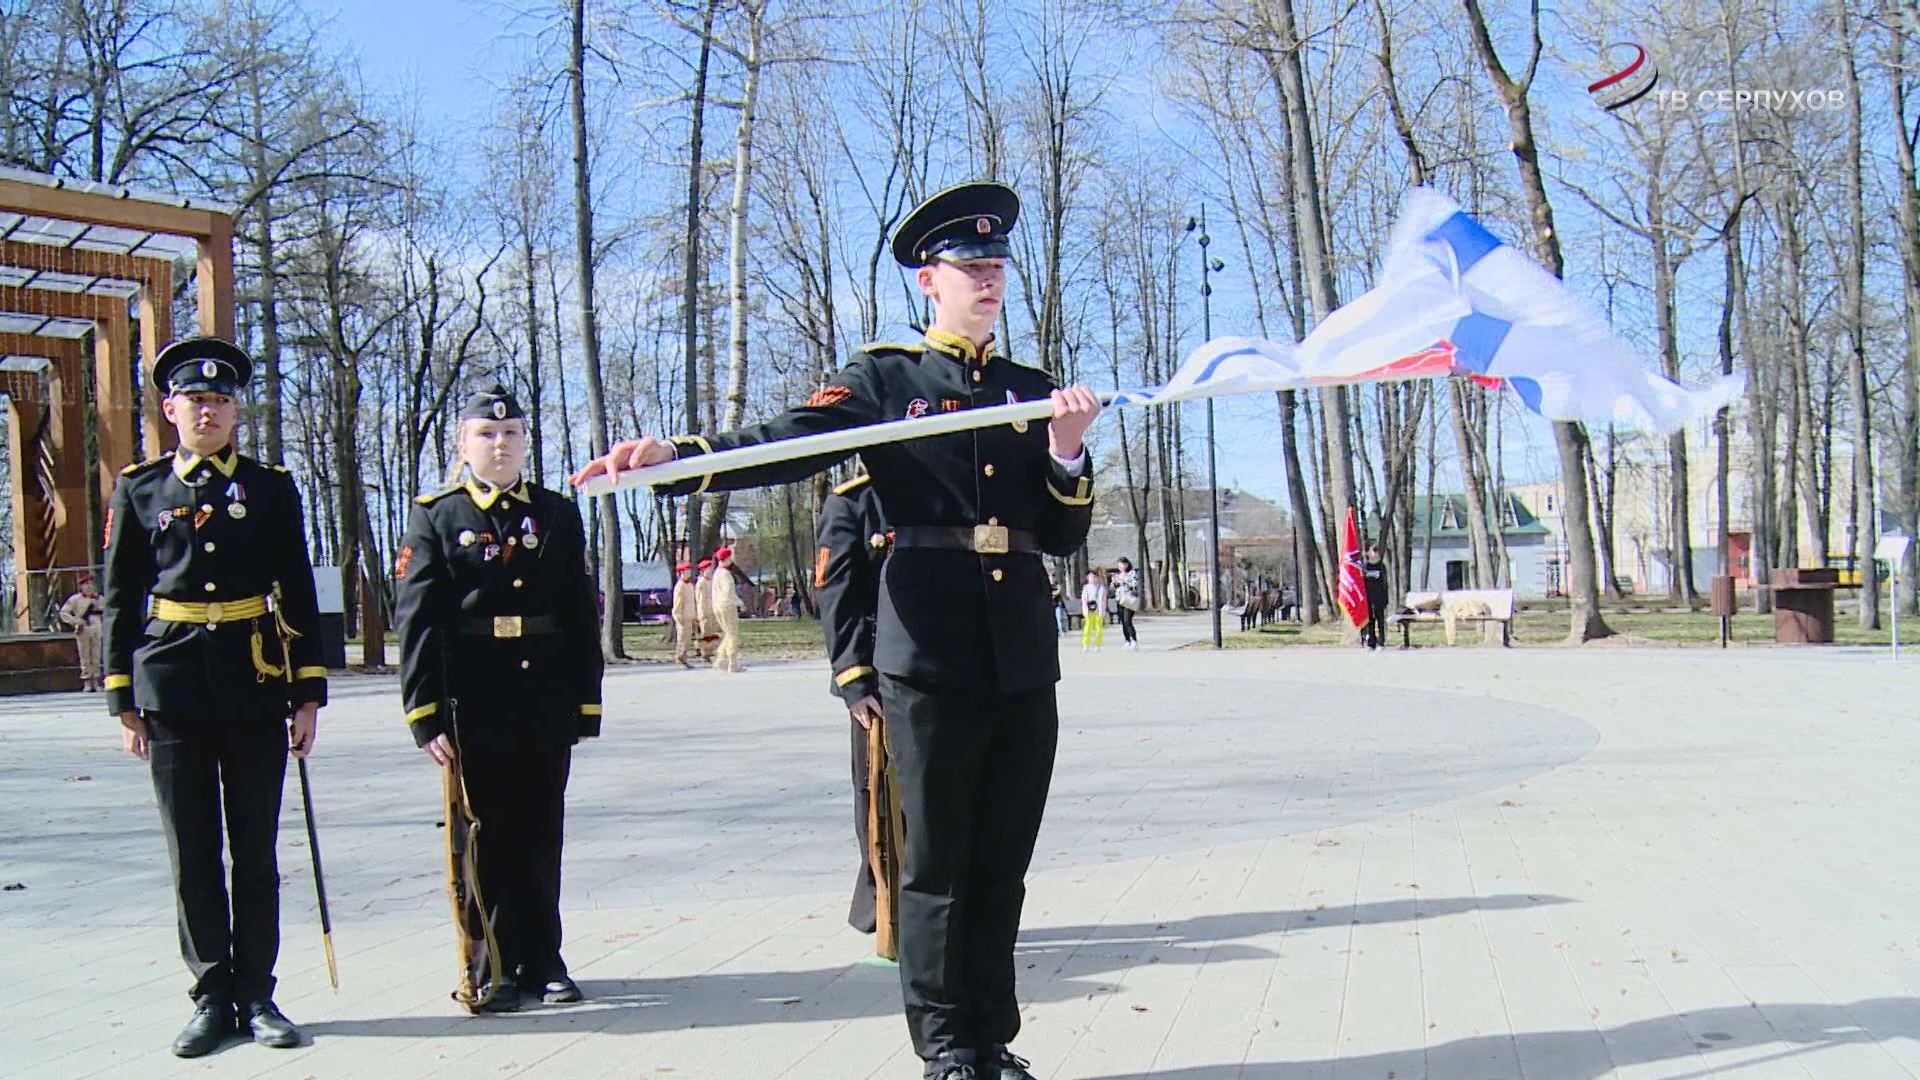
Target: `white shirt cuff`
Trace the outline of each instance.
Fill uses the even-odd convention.
[[[1082,451],[1072,460],[1063,459],[1049,452],[1050,457],[1070,474],[1076,474],[1082,470],[1087,460],[1087,452],[1083,446]]]

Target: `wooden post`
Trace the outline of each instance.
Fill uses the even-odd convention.
[[[87,490],[89,482],[86,466],[86,405],[80,380],[82,352],[77,341],[59,341],[57,347],[45,351],[55,354],[47,377],[48,407],[53,410],[50,432],[58,527],[51,564],[66,567],[92,565],[94,550],[88,539],[93,535]]]
[[[166,421],[160,406],[160,395],[151,383],[150,374],[159,352],[173,340],[171,300],[172,286],[172,263],[159,262],[150,270],[139,294],[139,313],[141,340],[141,363],[133,390],[133,400],[139,402],[143,417],[143,449],[149,458],[171,450],[177,443],[177,434]]]
[[[126,358],[126,344],[116,344],[116,338],[110,327],[97,327],[94,337],[94,371],[97,399],[97,439],[99,463],[98,483],[103,496],[110,496],[119,473],[136,460],[132,419],[134,403],[138,400],[137,389],[130,385],[132,377]]]
[[[45,605],[46,577],[32,572],[47,569],[51,553],[41,526],[48,509],[33,471],[37,452],[32,436],[46,415],[45,405],[10,396],[8,434],[14,518],[15,609],[12,614],[18,631],[25,633],[34,630],[33,613]]]
[[[198,294],[198,322],[200,335],[233,340],[235,325],[233,286],[233,250],[232,219],[224,215],[211,215],[209,233],[199,236],[196,282]]]

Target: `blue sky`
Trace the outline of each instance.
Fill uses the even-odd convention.
[[[506,5],[490,0],[310,0],[312,11],[331,18],[330,28],[344,46],[359,57],[364,78],[378,94],[417,93],[427,122],[441,133],[455,133],[492,110],[497,76],[526,45],[519,37],[525,26]],[[1284,503],[1285,487],[1272,395],[1222,399],[1216,404],[1219,432],[1220,481]],[[1509,407],[1505,435],[1508,482],[1552,476],[1557,471],[1549,426]],[[1223,199],[1212,210],[1215,254],[1231,264],[1216,282],[1214,329],[1221,334],[1250,332],[1245,290],[1237,285]],[[1129,126],[1158,127],[1161,135],[1183,142],[1174,130],[1185,126],[1176,111],[1152,98],[1150,65],[1138,66],[1138,86],[1116,97],[1140,105]],[[1187,430],[1194,433],[1190,462],[1196,479],[1204,479],[1204,446],[1197,436],[1204,428],[1204,406],[1188,405]],[[1555,207],[1569,236],[1590,216],[1568,196]],[[1198,309],[1191,316],[1187,347],[1197,343]],[[1451,439],[1443,436],[1438,442],[1443,456],[1450,456]],[[1198,304],[1197,280],[1182,283]]]

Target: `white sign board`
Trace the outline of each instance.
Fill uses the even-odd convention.
[[[1902,564],[1911,541],[1910,537],[1895,535],[1884,535],[1878,538],[1874,556],[1875,560],[1884,560],[1895,566]]]
[[[341,569],[337,566],[315,565],[312,570],[317,597],[317,612],[325,614],[341,614],[345,612]]]

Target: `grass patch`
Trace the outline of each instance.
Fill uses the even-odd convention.
[[[1677,647],[1718,647],[1720,621],[1709,613],[1643,608],[1603,608],[1603,618],[1616,635],[1607,641],[1632,645],[1669,645]],[[1279,623],[1241,633],[1230,623],[1223,637],[1223,646],[1235,649],[1342,645],[1348,640],[1341,631],[1344,624],[1323,624],[1306,630],[1294,623]],[[1529,605],[1516,611],[1510,638],[1515,646],[1539,647],[1564,644],[1569,626],[1569,613],[1565,606]],[[1854,612],[1842,611],[1835,618],[1835,644],[1887,646],[1891,639],[1891,618],[1884,613],[1880,630],[1861,630]],[[1773,616],[1746,611],[1733,617],[1731,640],[1734,645],[1773,644]],[[1415,647],[1446,647],[1443,627],[1435,622],[1414,625],[1410,639]],[[1899,629],[1902,645],[1920,645],[1920,616],[1902,618]],[[1484,648],[1477,624],[1462,625],[1455,648]],[[1399,647],[1399,629],[1389,628],[1389,645]]]
[[[745,619],[740,622],[740,655],[743,661],[774,659],[817,659],[824,662],[826,657],[822,628],[819,619],[804,617],[800,619],[778,618]],[[674,636],[672,623],[625,626],[624,639],[628,656],[636,660],[650,662],[673,662]]]

